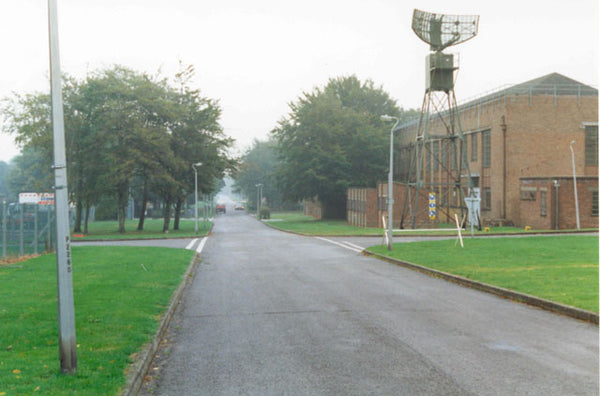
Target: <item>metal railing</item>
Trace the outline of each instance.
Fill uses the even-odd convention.
[[[55,219],[54,206],[50,205],[23,204],[2,202],[0,210],[0,245],[1,259],[6,260],[10,258],[17,258],[21,256],[42,253],[46,251],[53,251],[55,243],[55,228],[54,223]]]

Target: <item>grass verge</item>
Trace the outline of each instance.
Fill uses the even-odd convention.
[[[195,252],[180,249],[127,247],[75,247],[72,251],[78,365],[77,374],[70,376],[61,375],[58,352],[56,277],[56,260],[54,255],[45,255],[10,266],[0,266],[0,394],[89,395],[117,394],[126,381],[125,370],[142,346],[151,341],[158,327],[159,321]]]
[[[88,235],[74,234],[73,240],[104,240],[127,239],[175,238],[190,237],[206,236],[210,230],[212,226],[211,222],[200,219],[198,225],[199,231],[197,235],[194,230],[196,222],[192,219],[181,219],[179,226],[180,230],[169,230],[167,234],[162,231],[163,223],[163,219],[146,219],[144,223],[144,230],[140,231],[137,230],[138,220],[127,220],[125,224],[126,233],[118,233],[118,221],[104,221],[90,222],[88,226]]]
[[[580,236],[571,235],[518,238],[493,238],[465,239],[465,249],[455,246],[455,240],[432,241],[395,244],[393,252],[388,252],[385,246],[375,246],[368,249],[373,252],[489,284],[528,294],[593,312],[598,312],[598,253],[599,245],[597,236]]]
[[[305,215],[301,212],[276,212],[271,214],[271,219],[268,223],[271,227],[304,235],[313,236],[317,235],[322,236],[383,236],[383,229],[379,228],[369,228],[352,226],[348,224],[346,220],[318,220],[310,216]],[[456,235],[455,225],[441,224],[439,230],[431,231],[421,231],[408,229],[394,232],[395,236],[406,235],[420,235],[441,236]],[[549,231],[532,230],[528,231],[521,228],[513,227],[490,227],[488,231],[475,231],[475,235],[530,233],[530,234]],[[462,231],[464,235],[470,235],[470,229]]]

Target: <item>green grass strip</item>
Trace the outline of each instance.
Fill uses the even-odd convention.
[[[389,253],[385,246],[374,246],[367,250],[434,269],[462,276],[470,279],[528,294],[594,312],[598,312],[598,253],[599,245],[597,236],[570,236],[556,236],[513,238],[468,238],[464,240],[465,247],[456,246],[455,240],[432,241],[394,244],[393,251]]]
[[[144,230],[137,232],[138,220],[127,220],[125,224],[126,233],[118,233],[118,221],[104,221],[90,222],[88,226],[88,235],[75,234],[73,240],[104,240],[127,239],[177,238],[190,237],[199,237],[207,235],[213,224],[209,221],[204,222],[203,219],[199,219],[198,226],[198,234],[195,233],[195,221],[192,219],[181,219],[178,230],[170,229],[167,234],[162,231],[163,227],[163,219],[146,219],[144,223]],[[171,227],[173,227],[173,221],[171,221]]]
[[[312,236],[316,235],[323,236],[383,236],[384,229],[380,228],[358,227],[347,224],[347,220],[318,220],[310,216],[305,215],[301,212],[276,212],[271,214],[271,221],[267,222],[271,227],[304,235]],[[430,231],[424,231],[408,229],[393,232],[395,236],[408,235],[450,236],[458,234],[453,224],[445,224],[441,223],[438,230]],[[556,232],[553,230],[526,230],[522,228],[514,227],[487,227],[481,231],[475,230],[474,235],[534,233]],[[463,235],[471,235],[470,229],[463,230]]]
[[[77,374],[71,376],[61,375],[58,352],[56,262],[55,256],[49,254],[9,266],[0,266],[0,371],[0,394],[87,395],[117,394],[125,382],[125,370],[132,361],[132,356],[151,340],[157,330],[159,321],[195,252],[179,249],[144,247],[73,247],[72,254],[78,364]]]

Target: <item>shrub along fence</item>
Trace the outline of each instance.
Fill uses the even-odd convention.
[[[55,215],[54,205],[25,204],[17,203],[10,203],[3,201],[0,210],[1,219],[0,236],[0,251],[2,260],[25,255],[41,253],[45,251],[49,251],[54,249],[55,237],[55,226],[54,228]]]

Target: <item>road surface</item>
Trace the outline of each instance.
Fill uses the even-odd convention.
[[[213,235],[208,238],[201,255],[202,260],[173,320],[164,349],[157,360],[157,379],[142,392],[157,395],[366,395],[598,395],[598,330],[596,326],[465,288],[362,255],[344,241],[296,236],[271,229],[243,213],[229,213],[216,217]]]

